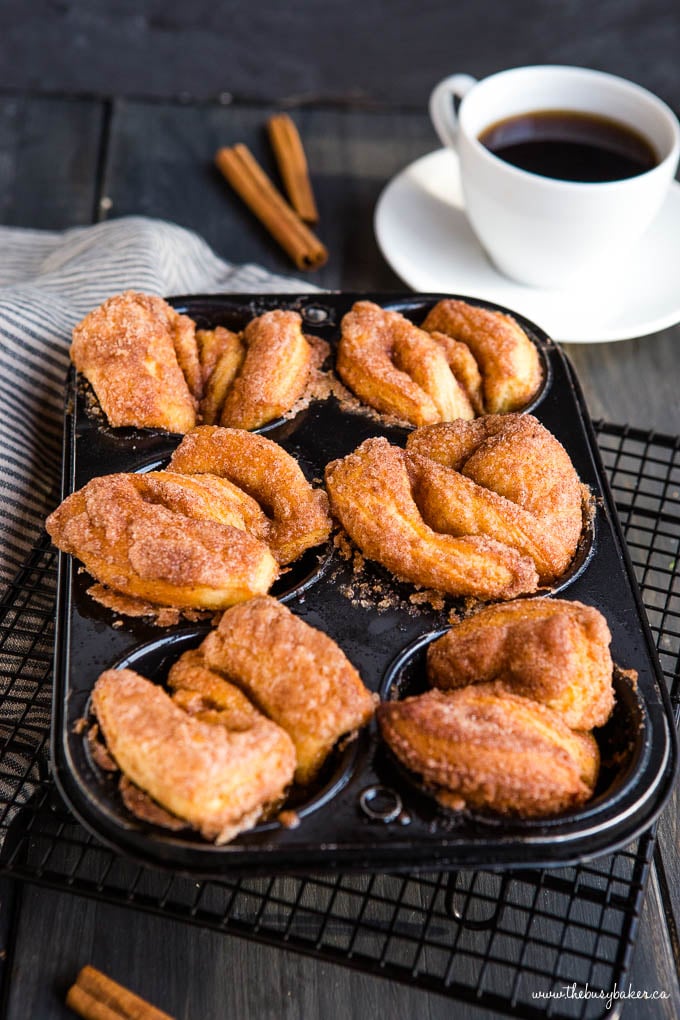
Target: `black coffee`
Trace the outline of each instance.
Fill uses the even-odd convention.
[[[625,179],[652,169],[658,162],[658,158],[649,142],[634,130],[609,118],[593,114],[558,110],[549,110],[520,114],[492,124],[479,135],[479,141],[497,157],[519,168],[542,176],[577,182],[607,182]]]

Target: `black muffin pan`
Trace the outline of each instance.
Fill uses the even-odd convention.
[[[298,814],[298,827],[286,827],[274,816],[218,848],[188,829],[175,833],[136,819],[122,804],[116,775],[103,771],[94,761],[80,721],[89,717],[91,690],[102,669],[125,665],[162,684],[172,663],[184,650],[198,645],[210,627],[201,623],[159,628],[143,618],[118,617],[86,594],[92,580],[72,557],[60,553],[51,766],[58,786],[77,818],[101,840],[136,860],[204,876],[238,873],[306,872],[312,870],[492,869],[567,865],[608,852],[629,842],[652,823],[668,797],[677,766],[675,735],[666,690],[581,393],[563,353],[539,328],[512,312],[537,347],[543,363],[544,384],[528,409],[564,444],[578,473],[594,496],[594,514],[572,566],[550,592],[595,606],[605,615],[611,630],[617,704],[612,720],[597,735],[604,763],[595,796],[582,808],[542,820],[503,819],[481,813],[445,811],[391,755],[373,722],[352,742],[335,750],[313,790],[293,790],[285,807]],[[368,687],[389,699],[425,690],[424,661],[426,645],[446,629],[448,613],[457,600],[446,599],[443,608],[420,602],[416,586],[398,582],[381,566],[367,562],[359,573],[331,542],[307,553],[272,590],[296,615],[329,634],[357,667]],[[166,465],[181,437],[158,430],[108,427],[86,381],[70,375],[66,403],[63,475],[64,497],[94,476],[120,471],[144,471]],[[295,309],[302,315],[306,330],[336,345],[342,316],[362,296],[420,323],[440,295],[361,295],[321,293],[302,296],[199,296],[170,298],[171,303],[206,329],[220,324],[238,330],[251,318],[273,308]],[[352,451],[368,436],[382,435],[403,446],[409,431],[372,413],[351,410],[332,396],[261,430],[294,456],[309,479],[321,480],[325,464]],[[490,303],[464,298],[483,307],[508,311]],[[638,672],[637,688],[630,679],[629,670]]]

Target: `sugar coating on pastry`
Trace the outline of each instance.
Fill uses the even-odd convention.
[[[586,730],[605,725],[614,707],[614,693],[612,685],[613,664],[609,648],[611,637],[605,618],[595,607],[560,599],[540,598],[517,600],[485,607],[474,615],[453,623],[451,630],[429,645],[427,655],[427,674],[431,683],[444,691],[469,684],[500,680],[511,690],[545,704],[559,714],[571,729]]]
[[[96,682],[92,695],[92,705],[109,753],[126,777],[165,809],[200,831],[204,837],[221,844],[254,825],[268,805],[281,799],[293,776],[296,756],[291,740],[282,729],[261,715],[254,717],[250,726],[244,727],[240,718],[235,729],[228,728],[226,712],[218,725],[190,715],[177,705],[163,689],[128,669],[105,671]]]
[[[219,609],[268,590],[278,574],[278,565],[266,544],[246,529],[246,517],[256,516],[252,507],[235,497],[234,487],[213,475],[190,478],[170,472],[151,472],[144,474],[119,474],[97,477],[62,502],[46,521],[47,530],[58,548],[79,558],[95,579],[119,592],[163,606]]]
[[[450,691],[432,690],[420,696],[380,704],[377,713],[382,735],[396,756],[409,769],[419,775],[448,806],[457,801],[461,806],[528,818],[553,815],[581,805],[593,794],[599,768],[599,751],[593,735],[572,731],[556,712],[546,706],[508,690],[501,682],[476,684]]]
[[[365,687],[358,673],[338,646],[327,634],[307,624],[275,599],[266,596],[253,599],[224,613],[217,629],[208,634],[199,649],[205,666],[239,687],[258,708],[287,732],[295,745],[297,760],[295,780],[305,785],[316,776],[329,753],[340,738],[356,731],[373,717],[374,697]],[[177,675],[171,675],[170,683],[178,683]],[[211,683],[203,674],[202,683]]]
[[[243,363],[245,356],[245,347],[239,335],[223,327],[218,326],[213,330],[197,330],[196,334],[203,380],[203,395],[201,400],[199,417],[203,424],[217,424],[228,393]]]
[[[170,465],[172,471],[196,476],[209,473],[231,481],[259,504],[266,513],[268,525],[266,540],[280,564],[293,562],[306,550],[328,540],[332,527],[326,494],[309,483],[295,460],[279,445],[265,437],[242,430],[211,426],[199,426],[185,437],[173,454]]]
[[[550,584],[566,570],[574,556],[583,528],[589,493],[581,483],[564,446],[531,414],[486,415],[473,421],[441,423],[415,430],[408,438],[406,447],[410,465],[415,498],[425,519],[433,529],[451,535],[482,535],[507,544],[534,562],[541,584]]]
[[[182,434],[195,426],[197,403],[201,389],[201,376],[193,320],[178,313],[159,297],[128,291],[110,298],[87,315],[74,329],[70,353],[77,370],[89,380],[111,426],[157,427]]]
[[[258,717],[262,715],[241,689],[207,666],[200,648],[185,651],[168,671],[167,684],[173,690],[173,701],[190,714],[215,722],[225,720],[230,729],[249,728]]]
[[[516,321],[507,314],[487,310],[460,300],[448,299],[435,304],[419,328],[405,316],[367,301],[358,301],[343,319],[337,354],[337,370],[344,382],[365,403],[384,413],[395,415],[417,426],[459,419],[469,420],[479,414],[515,411],[527,405],[539,390],[543,376],[538,350]]]
[[[384,565],[399,578],[456,596],[470,596],[482,599],[510,598],[537,590],[538,579],[533,562],[510,545],[482,534],[452,535],[433,529],[425,519],[415,498],[407,453],[381,437],[367,440],[351,454],[327,465],[326,482],[333,512],[352,539],[366,556]]]
[[[336,367],[341,378],[361,400],[380,411],[396,415],[413,424],[420,425],[459,417],[473,418],[474,412],[469,396],[451,371],[444,351],[427,332],[417,327],[400,313],[383,309],[370,301],[360,301],[343,317],[341,335],[337,350]]]
[[[312,360],[312,349],[302,332],[302,321],[299,313],[274,309],[250,321],[241,335],[244,354],[231,384],[226,390],[225,397],[219,416],[219,423],[225,426],[250,430],[258,428],[287,412],[303,394],[309,379]]]
[[[502,413],[517,410],[529,403],[536,394],[542,382],[542,371],[537,349],[516,321],[507,314],[490,310],[455,299],[446,299],[437,303],[426,316],[421,328],[436,334],[444,334],[466,345],[475,357],[481,376],[485,413]]]
[[[240,334],[221,326],[197,330],[194,320],[176,311],[160,297],[129,291],[113,296],[91,312],[74,328],[71,357],[77,369],[89,380],[111,426],[157,427],[184,434],[200,422],[254,430],[291,410],[307,389],[314,360],[313,346],[302,332],[302,319],[296,311],[274,310],[252,319]]]

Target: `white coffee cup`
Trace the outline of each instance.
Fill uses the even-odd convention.
[[[479,240],[500,271],[511,278],[536,287],[564,289],[616,265],[636,243],[660,209],[677,168],[680,151],[680,125],[669,107],[646,89],[609,74],[582,68],[546,65],[509,69],[478,81],[468,75],[454,74],[438,84],[430,95],[430,116],[441,141],[458,152],[466,213]],[[650,143],[659,160],[653,168],[630,178],[602,183],[576,182],[541,176],[516,167],[490,152],[479,140],[480,132],[505,118],[540,110],[578,111],[603,116],[632,128]],[[455,113],[453,98],[461,100]]]

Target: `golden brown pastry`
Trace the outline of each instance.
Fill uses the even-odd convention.
[[[193,320],[178,313],[159,297],[128,291],[109,299],[85,317],[74,329],[70,356],[76,367],[90,382],[111,425],[164,428],[177,433],[184,433],[196,425],[196,411],[202,383]]]
[[[239,688],[208,667],[199,648],[184,652],[172,666],[168,674],[167,683],[173,691],[173,701],[190,714],[206,721],[218,723],[225,719],[229,729],[248,729],[262,714]]]
[[[483,382],[477,361],[467,345],[443,333],[432,331],[431,335],[445,354],[449,367],[460,386],[467,395],[475,415],[480,415],[484,413],[484,405]],[[469,419],[470,415],[461,414],[457,416]]]
[[[369,301],[357,302],[343,320],[337,355],[337,370],[344,382],[366,403],[380,411],[395,415],[417,426],[458,419],[468,420],[479,414],[513,411],[525,406],[536,394],[543,379],[538,349],[510,316],[471,305],[459,300],[449,299],[435,304],[420,329],[398,312],[386,310]]]
[[[278,565],[266,543],[248,531],[262,524],[263,515],[256,504],[227,481],[210,475],[192,477],[165,471],[142,474],[120,474],[98,477],[67,498],[50,516],[45,525],[57,547],[79,558],[97,580],[117,591],[158,605],[216,610],[267,591],[278,575]]]
[[[555,711],[530,699],[511,692],[502,683],[482,683],[447,692],[433,690],[419,696],[379,705],[378,718],[384,740],[403,764],[421,777],[447,807],[469,807],[529,818],[548,816],[582,805],[593,793],[599,767],[599,750],[592,735],[572,731]]]
[[[540,387],[542,375],[537,349],[515,320],[507,314],[489,310],[454,299],[446,299],[437,303],[424,320],[422,328],[435,334],[443,334],[465,344],[472,353],[479,367],[482,383],[484,409],[485,413],[501,413],[518,410],[530,402]]]
[[[329,636],[305,623],[273,598],[261,597],[232,608],[223,615],[218,628],[207,636],[199,648],[200,661],[193,654],[188,663],[183,656],[169,674],[169,683],[174,687],[197,691],[219,709],[225,696],[212,672],[238,686],[259,709],[289,734],[295,746],[297,758],[295,780],[304,785],[314,779],[336,741],[367,723],[374,713],[374,697],[364,686],[359,675],[341,650]]]
[[[77,369],[90,381],[111,426],[157,427],[184,434],[198,424],[197,410],[201,422],[254,430],[289,411],[307,388],[312,362],[312,348],[302,332],[302,320],[297,312],[274,310],[252,320],[240,335],[220,326],[212,330],[197,330],[192,319],[177,312],[160,297],[129,291],[110,298],[87,315],[74,329],[71,357]]]
[[[245,356],[245,348],[238,334],[219,326],[212,330],[198,330],[196,334],[201,364],[203,384],[203,396],[200,406],[200,419],[203,424],[218,424],[221,411],[229,391],[243,363]]]
[[[434,425],[414,431],[407,440],[407,451],[415,500],[425,520],[434,530],[454,536],[485,536],[517,550],[520,555],[534,562],[541,584],[550,584],[566,570],[574,555],[583,527],[584,505],[587,495],[565,450],[555,437],[530,414],[488,415],[470,422],[459,421]]]
[[[312,488],[294,459],[280,446],[267,438],[241,430],[202,425],[186,436],[173,454],[170,464],[171,471],[199,476],[208,473],[227,479],[259,503],[267,514],[266,535],[257,533],[266,540],[280,564],[293,562],[306,550],[328,539],[332,527],[326,494],[322,490]]]
[[[360,301],[343,317],[341,337],[337,351],[336,368],[342,379],[361,400],[382,412],[395,415],[414,424],[419,425],[461,417],[473,418],[474,411],[469,397],[452,372],[443,349],[427,332],[418,328],[399,313],[382,309],[370,301]]]
[[[229,728],[227,710],[221,713],[218,725],[187,714],[159,687],[130,670],[107,670],[97,679],[92,696],[92,706],[109,752],[125,776],[165,809],[200,831],[204,837],[221,844],[255,824],[267,806],[280,800],[292,779],[295,763],[295,753],[291,740],[281,728],[259,714],[246,728],[240,716],[234,729]]]
[[[350,455],[330,463],[326,469],[326,483],[333,513],[356,544],[367,557],[381,563],[399,578],[456,596],[471,596],[482,599],[510,598],[536,590],[538,578],[532,561],[509,545],[483,535],[452,536],[433,529],[425,520],[416,501],[408,453],[382,438],[370,438]]]
[[[309,378],[313,352],[303,333],[300,314],[290,311],[274,310],[257,317],[248,324],[241,337],[245,354],[227,391],[218,419],[220,424],[229,427],[251,430],[259,428],[288,411],[303,394]],[[213,423],[204,417],[205,424]]]
[[[499,680],[512,691],[545,704],[559,714],[570,729],[585,730],[604,725],[612,712],[614,701],[612,683],[613,665],[609,647],[611,636],[605,618],[595,608],[566,600],[541,598],[518,600],[486,607],[474,615],[453,624],[451,630],[428,646],[427,671],[430,682],[444,691],[469,684]]]

